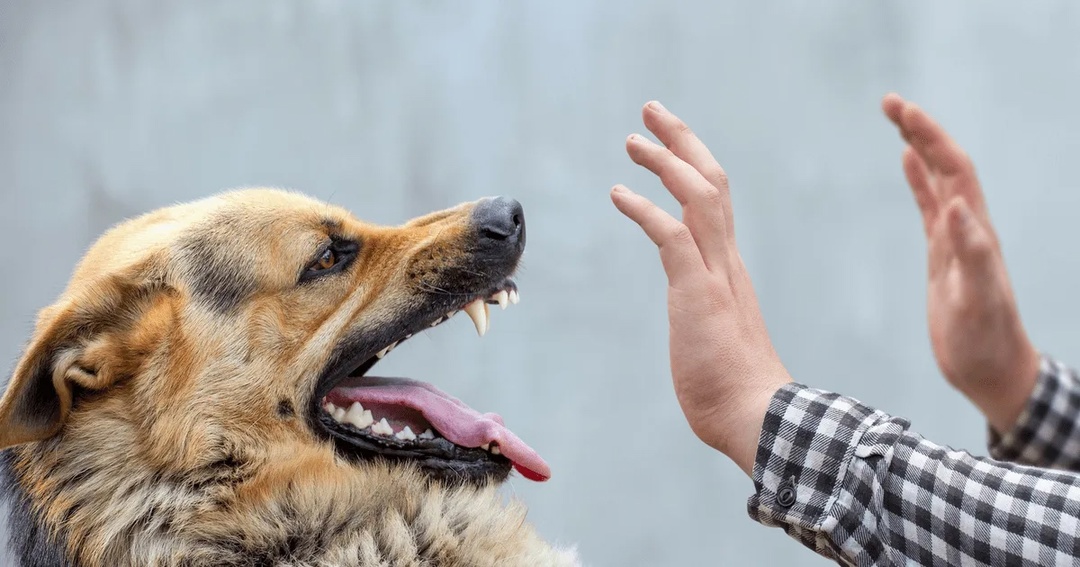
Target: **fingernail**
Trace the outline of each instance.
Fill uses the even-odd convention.
[[[613,192],[621,194],[625,194],[629,193],[628,189],[623,186],[619,185],[615,185],[612,189]]]
[[[635,142],[640,142],[644,141],[643,137],[638,134],[635,133],[628,136],[628,141]]]
[[[654,111],[658,113],[662,113],[667,112],[665,108],[662,104],[657,101],[652,101],[648,103],[648,107]]]

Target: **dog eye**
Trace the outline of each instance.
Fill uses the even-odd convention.
[[[336,254],[332,248],[327,248],[322,254],[312,267],[312,270],[319,271],[332,269],[337,263],[338,259]]]
[[[300,283],[341,271],[347,268],[356,257],[359,249],[359,242],[340,239],[336,239],[323,250],[304,270],[300,277]]]

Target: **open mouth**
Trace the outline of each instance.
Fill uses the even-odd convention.
[[[417,333],[441,324],[463,310],[470,317],[479,335],[483,336],[489,328],[490,306],[497,305],[503,309],[520,301],[516,284],[508,277],[492,291],[465,297],[445,308],[414,317],[395,332],[390,332],[381,343],[368,344],[364,351],[373,352],[358,363],[345,363],[337,374],[340,378],[328,380],[329,389],[318,397],[317,421],[335,440],[339,450],[352,457],[412,460],[429,474],[450,480],[506,479],[512,467],[529,480],[544,481],[550,478],[550,468],[537,453],[508,429],[499,414],[479,412],[432,385],[418,380],[368,376],[370,369],[397,346]]]

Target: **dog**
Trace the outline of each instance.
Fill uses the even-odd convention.
[[[0,400],[0,442],[4,492],[10,509],[10,550],[23,567],[218,566],[579,566],[576,551],[544,542],[525,520],[525,506],[499,496],[498,487],[515,470],[538,482],[550,477],[548,465],[494,414],[482,414],[424,381],[370,376],[368,371],[399,343],[464,311],[483,336],[490,306],[517,303],[514,275],[526,242],[522,206],[511,198],[485,198],[421,217],[394,228],[364,223],[345,210],[291,191],[261,188],[232,191],[147,213],[108,230],[86,253],[57,301],[41,311],[31,339]]]

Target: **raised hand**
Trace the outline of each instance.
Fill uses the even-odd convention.
[[[1001,433],[1011,428],[1021,413],[1032,391],[1038,374],[1040,356],[1025,332],[1009,280],[998,239],[991,224],[984,197],[972,162],[960,146],[923,109],[893,93],[883,99],[882,108],[908,144],[903,153],[903,168],[921,213],[928,242],[929,262],[928,309],[931,344],[941,370],[949,382],[968,397],[984,413],[992,427]]]
[[[671,369],[676,395],[689,424],[700,439],[731,457],[747,474],[751,473],[761,426],[771,398],[777,389],[791,380],[773,348],[749,277],[736,246],[727,175],[705,146],[683,122],[654,101],[643,108],[644,124],[664,145],[660,146],[635,133],[629,137],[625,146],[631,159],[654,173],[682,206],[682,222],[676,219],[644,197],[619,184],[612,189],[611,198],[620,211],[638,224],[657,246],[669,281],[668,294]]]

